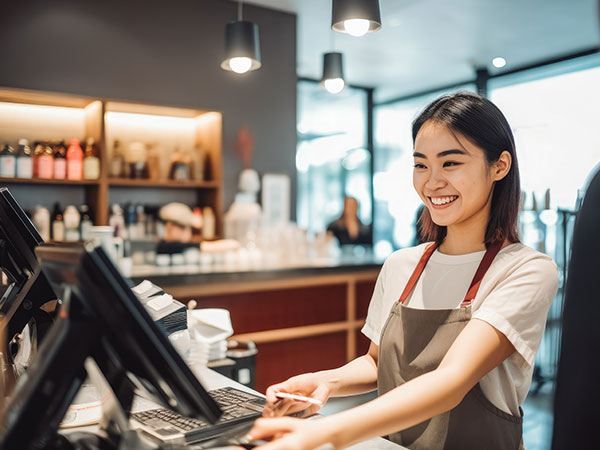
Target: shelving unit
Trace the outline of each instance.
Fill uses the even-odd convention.
[[[108,184],[111,186],[126,186],[147,187],[170,188],[196,188],[215,189],[219,188],[218,183],[214,181],[184,181],[162,180],[134,179],[122,178],[109,178]]]
[[[86,180],[76,181],[72,180],[44,179],[32,179],[12,178],[0,177],[0,184],[22,184],[41,185],[45,184],[50,185],[64,185],[77,186],[98,185],[100,181],[96,180]]]
[[[160,189],[160,198],[176,201],[183,197],[200,206],[210,206],[215,211],[217,235],[222,234],[223,198],[222,153],[222,116],[220,112],[160,105],[153,105],[54,93],[37,92],[5,88],[0,88],[0,146],[6,142],[14,144],[21,138],[32,140],[53,140],[94,137],[100,153],[101,170],[99,179],[78,181],[45,179],[0,178],[0,185],[11,187],[18,191],[17,201],[30,201],[40,194],[49,195],[59,201],[65,196],[73,195],[89,204],[98,225],[108,224],[109,200],[111,194],[124,196],[123,189],[127,189],[127,200],[136,200],[129,189],[140,189],[150,191],[147,196]],[[156,144],[161,150],[162,172],[158,179],[109,178],[108,168],[114,139],[125,143],[136,141]],[[168,171],[168,153],[175,146],[185,149],[202,149],[203,180],[177,181],[168,179],[165,164]]]

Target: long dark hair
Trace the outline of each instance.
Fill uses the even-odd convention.
[[[428,119],[443,124],[453,131],[461,134],[484,151],[486,161],[489,166],[497,161],[503,151],[508,151],[512,158],[511,168],[503,179],[495,183],[492,199],[490,215],[485,235],[485,246],[502,242],[506,239],[513,243],[519,242],[518,217],[521,194],[520,187],[520,178],[513,134],[505,116],[491,101],[481,96],[466,92],[460,92],[452,95],[445,95],[437,99],[427,106],[413,122],[412,127],[413,147],[419,130]],[[436,225],[431,218],[429,211],[426,207],[419,219],[425,240],[441,243],[446,235],[447,231],[446,227]]]

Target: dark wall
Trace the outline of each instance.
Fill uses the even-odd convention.
[[[219,110],[223,112],[223,146],[225,206],[230,204],[236,191],[241,162],[232,149],[239,127],[247,123],[255,137],[253,165],[259,172],[284,172],[292,177],[292,210],[295,217],[296,83],[296,19],[294,15],[244,4],[244,18],[259,24],[263,67],[257,71],[241,75],[221,70],[220,63],[223,58],[225,23],[236,18],[237,4],[226,0],[148,0],[142,1],[43,0],[37,1],[0,2],[0,86],[70,93],[89,96],[188,107]]]

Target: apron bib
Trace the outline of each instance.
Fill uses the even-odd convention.
[[[472,317],[472,303],[482,279],[501,246],[497,245],[490,246],[483,257],[467,293],[459,309],[428,310],[411,308],[403,305],[437,246],[434,244],[427,248],[407,284],[400,298],[394,305],[383,328],[379,349],[378,372],[378,394],[382,395],[409,380],[436,369],[456,338]],[[467,394],[457,407],[412,427],[390,435],[389,439],[412,450],[471,450],[518,450],[521,442],[523,418],[514,416],[495,407],[484,395],[478,382]]]

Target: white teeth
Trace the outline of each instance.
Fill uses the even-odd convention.
[[[431,201],[434,205],[442,205],[454,201],[459,196],[448,196],[446,197],[430,197]]]

